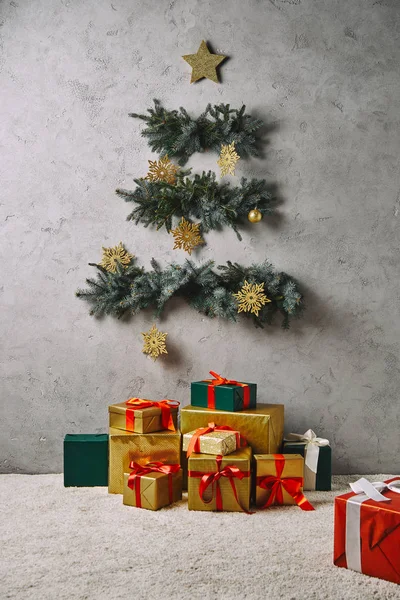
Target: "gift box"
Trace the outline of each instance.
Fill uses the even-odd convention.
[[[331,491],[331,449],[329,445],[329,440],[317,437],[313,430],[310,429],[302,435],[298,434],[288,434],[283,443],[283,449],[284,453],[301,454],[304,458],[305,462],[304,467],[304,490],[310,490]]]
[[[131,432],[140,433],[149,433],[168,429],[175,432],[177,428],[178,411],[179,401],[163,400],[159,402],[137,398],[131,398],[125,402],[114,404],[109,406],[109,426],[115,428]]]
[[[297,505],[304,510],[314,510],[302,492],[303,488],[304,458],[299,454],[267,454],[255,454],[254,457],[256,464],[256,506],[262,508],[267,508],[272,505]]]
[[[248,512],[250,503],[251,479],[251,460],[252,452],[250,446],[238,450],[226,456],[212,456],[205,454],[192,454],[188,460],[188,510],[211,511],[223,511]]]
[[[180,464],[181,436],[180,432],[164,431],[145,434],[132,433],[113,428],[109,428],[109,468],[108,489],[109,493],[122,494],[124,485],[124,473],[129,473],[129,464],[133,461],[141,465],[151,462],[162,462],[166,464]]]
[[[400,476],[386,481],[373,484],[363,478],[350,485],[354,491],[335,498],[334,507],[334,564],[345,568],[400,584]]]
[[[280,404],[258,404],[256,408],[238,412],[229,412],[221,410],[213,410],[189,405],[181,409],[181,427],[182,435],[202,427],[206,427],[210,421],[223,425],[226,425],[239,432],[252,448],[253,452],[267,454],[279,452],[281,447],[284,425],[284,406]],[[187,488],[187,460],[186,455],[183,451],[181,459],[181,464],[184,473],[183,480],[183,488]]]
[[[132,472],[124,474],[123,504],[131,506],[153,510],[157,510],[182,499],[182,471],[179,465],[166,465],[160,462],[147,463],[146,465],[142,466],[137,463],[132,462],[129,467]]]
[[[108,482],[108,434],[67,434],[64,439],[64,487],[72,486],[79,487],[107,486]]]
[[[213,423],[209,423],[207,427],[203,428],[199,428],[191,432],[185,433],[182,437],[182,450],[186,451],[188,458],[192,452],[215,455],[220,455],[224,456],[233,452],[238,448],[240,448],[241,444],[246,445],[245,440],[242,440],[239,432],[232,431],[229,427],[225,426],[219,427]]]
[[[253,383],[241,382],[226,379],[211,371],[210,373],[214,378],[191,383],[191,405],[206,408],[227,411],[240,411],[256,407],[257,384]]]

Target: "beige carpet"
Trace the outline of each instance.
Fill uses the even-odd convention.
[[[64,488],[62,475],[0,475],[1,523],[0,598],[24,600],[126,599],[133,600],[207,599],[320,600],[324,599],[353,600],[383,600],[400,598],[400,586],[332,566],[333,498],[338,493],[346,491],[349,478],[335,477],[333,493],[312,492],[307,495],[318,510],[314,512],[303,512],[295,507],[276,508],[254,514],[189,512],[185,501],[157,512],[143,510],[122,506],[122,496],[108,495],[105,488]],[[372,481],[384,476],[369,476]]]

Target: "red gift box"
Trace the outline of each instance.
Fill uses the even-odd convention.
[[[400,476],[381,483],[372,484],[363,478],[351,485],[353,491],[335,498],[334,551],[334,565],[354,570],[370,576],[376,577],[400,584]]]

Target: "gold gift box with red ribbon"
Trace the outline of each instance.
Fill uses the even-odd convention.
[[[379,499],[379,493],[376,500],[370,498],[376,494],[357,493],[352,492],[336,497],[334,509],[334,565],[345,568],[400,584],[400,477],[396,477],[374,485],[379,486],[384,500]],[[366,480],[361,478],[358,483]]]
[[[305,497],[303,493],[304,471],[304,459],[301,455],[291,454],[255,454],[254,458],[256,462],[256,505],[260,508],[267,508],[273,505],[297,505],[303,510],[315,510]]]
[[[181,438],[180,432],[173,432],[168,430],[144,434],[132,433],[113,428],[109,428],[109,482],[108,489],[109,493],[122,494],[124,486],[124,473],[129,473],[129,466],[132,461],[136,462],[141,465],[151,462],[161,462],[167,464],[180,464]]]
[[[213,371],[210,371],[212,378],[191,383],[191,405],[212,409],[228,411],[240,411],[256,407],[257,384],[253,383],[241,382],[234,380],[227,379],[218,374]]]
[[[177,423],[179,402],[172,400],[167,400],[155,401],[138,398],[131,398],[124,402],[115,404],[109,406],[109,426],[115,428],[131,432],[140,433],[149,433],[164,430],[177,431]]]
[[[251,484],[251,460],[252,452],[250,447],[244,447],[226,456],[212,456],[205,454],[192,454],[188,461],[188,510],[209,511],[220,511],[249,512]]]
[[[222,426],[220,427],[213,423],[209,423],[207,427],[203,427],[187,433],[183,434],[182,441],[182,450],[186,452],[188,458],[193,452],[198,453],[225,456],[235,451],[236,449],[246,445],[246,441],[241,437],[239,432],[233,430],[228,426]]]
[[[123,504],[140,508],[152,510],[157,510],[182,499],[182,471],[179,465],[167,465],[161,462],[148,463],[144,465],[140,465],[132,461],[129,466],[131,473],[124,473]]]

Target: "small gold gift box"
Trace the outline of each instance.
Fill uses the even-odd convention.
[[[170,465],[170,473],[162,471],[168,470],[168,466],[161,463],[151,463],[142,467],[136,464],[131,473],[124,473],[124,479],[123,502],[126,505],[152,510],[157,510],[182,499],[182,471],[178,465]],[[158,469],[153,465],[159,465]]]
[[[267,454],[263,455],[255,453],[254,458],[256,462],[256,506],[266,508],[270,505],[300,505],[303,500],[307,502],[303,494],[304,468],[304,458],[298,454]]]
[[[185,433],[182,438],[182,450],[187,451],[194,435],[200,433],[202,433],[197,437],[197,442],[194,451],[203,454],[220,455],[224,456],[234,452],[237,448],[238,440],[240,446],[240,434],[237,432],[225,430],[216,430],[205,433],[200,432],[203,431],[207,431],[208,428],[199,428],[199,429],[191,432]]]
[[[178,409],[179,403],[175,401],[163,400],[158,402],[136,398],[132,398],[127,401],[115,404],[109,406],[109,426],[115,428],[131,432],[140,433],[149,433],[169,429],[173,431],[177,431],[177,425]]]

